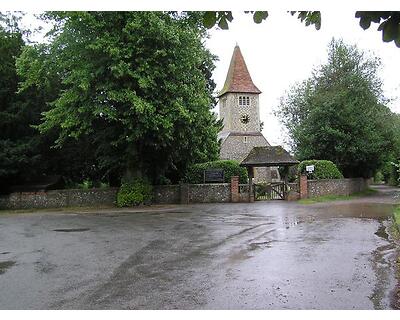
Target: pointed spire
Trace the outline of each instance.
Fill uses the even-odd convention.
[[[237,43],[234,49],[229,68],[226,80],[223,88],[217,97],[220,97],[228,92],[247,93],[251,93],[260,94],[261,92],[254,84],[252,80],[243,57],[239,47]]]

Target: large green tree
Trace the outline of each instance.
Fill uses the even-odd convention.
[[[40,115],[40,109],[38,110],[29,105],[23,97],[17,95],[19,78],[16,71],[15,62],[25,45],[23,39],[23,33],[18,27],[18,16],[0,14],[0,113],[0,191],[4,191],[6,186],[10,184],[14,184],[24,179],[29,179],[35,173],[35,167],[39,164],[40,156],[38,150],[39,139],[38,134],[30,125],[38,122]]]
[[[215,86],[211,79],[214,58],[202,43],[206,33],[199,16],[184,14],[152,12],[78,12],[58,13],[50,12],[43,17],[55,24],[54,30],[50,33],[49,44],[26,48],[18,62],[19,72],[24,78],[22,90],[43,85],[48,77],[58,77],[60,84],[58,94],[47,102],[50,109],[44,113],[43,121],[38,127],[41,133],[45,134],[53,130],[57,132],[56,146],[61,148],[73,140],[87,140],[94,149],[96,166],[103,170],[119,175],[123,172],[126,178],[146,176],[155,182],[163,175],[177,181],[191,163],[215,159],[218,155],[218,145],[216,137],[221,125],[210,111],[213,104],[212,92]]]
[[[337,164],[346,177],[370,177],[392,153],[398,152],[398,145],[396,128],[393,124],[397,120],[385,103],[387,102],[382,93],[382,84],[377,74],[380,65],[379,58],[370,57],[355,46],[347,45],[341,41],[332,40],[328,48],[328,62],[313,70],[313,75],[305,81],[292,87],[288,94],[282,98],[276,114],[288,130],[293,150],[300,159],[325,159],[330,160]]]
[[[37,51],[26,45],[29,40],[30,31],[20,27],[20,20],[23,15],[17,12],[0,14],[0,78],[0,192],[7,192],[11,186],[39,180],[44,176],[48,175],[61,174],[68,180],[79,182],[84,179],[101,180],[101,172],[93,166],[95,157],[92,145],[87,139],[67,142],[62,149],[51,148],[57,136],[57,130],[52,130],[43,135],[34,127],[41,123],[42,112],[49,110],[46,101],[55,99],[60,89],[58,75],[50,71],[46,76],[38,74],[37,82],[41,85],[35,86],[18,87],[21,80],[16,68],[16,62],[22,51],[25,51],[25,57],[30,57],[19,64],[20,69],[38,70],[44,59],[40,59]],[[33,60],[37,63],[30,64]]]
[[[78,139],[68,139],[59,149],[53,146],[60,133],[60,129],[55,127],[40,134],[38,127],[42,122],[43,113],[49,111],[52,106],[47,102],[56,100],[62,88],[61,79],[55,66],[46,49],[46,45],[37,44],[33,46],[25,45],[23,53],[17,60],[17,74],[23,76],[19,85],[16,95],[19,110],[25,109],[31,111],[25,122],[19,122],[25,129],[29,129],[31,137],[36,142],[35,146],[36,160],[34,164],[30,165],[29,174],[25,173],[18,179],[17,183],[23,183],[30,180],[40,180],[42,176],[51,175],[62,175],[68,184],[75,184],[87,180],[97,182],[110,180],[105,169],[100,168],[96,156],[96,150],[91,140],[85,136]]]

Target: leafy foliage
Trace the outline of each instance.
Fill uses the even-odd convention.
[[[267,19],[268,15],[269,15],[267,11],[255,11],[253,15],[253,21],[258,24],[260,24],[262,21]]]
[[[239,162],[232,160],[219,160],[211,162],[201,163],[192,165],[188,170],[185,178],[186,182],[195,184],[199,184],[204,182],[204,170],[211,169],[224,169],[224,182],[229,183],[232,176],[239,176],[239,182],[245,184],[248,179],[247,170],[239,165]]]
[[[340,41],[332,40],[328,49],[328,62],[315,69],[312,76],[303,82],[294,86],[286,96],[282,97],[280,105],[275,113],[288,130],[292,148],[299,159],[326,159],[335,162],[346,177],[370,177],[388,158],[392,154],[397,152],[399,143],[397,138],[400,132],[394,124],[397,120],[395,116],[385,104],[387,100],[383,97],[381,80],[377,76],[377,71],[380,65],[379,58],[369,57],[354,46],[349,46]]]
[[[392,163],[397,160],[392,159],[392,161],[388,161],[384,163],[382,167],[380,169],[382,173],[383,177],[384,182],[391,186],[396,186],[398,183],[399,175],[397,171],[397,167]]]
[[[117,194],[117,205],[120,207],[125,207],[136,206],[142,204],[146,204],[150,202],[152,198],[152,187],[148,181],[141,179],[137,179],[131,182],[126,182],[122,184]]]
[[[224,30],[229,29],[229,22],[232,22],[233,16],[231,11],[208,11],[203,13],[203,23],[205,27],[209,29],[214,27],[216,25]],[[297,18],[302,22],[306,21],[305,22],[305,26],[314,25],[317,30],[319,30],[321,26],[321,15],[319,11],[290,11],[291,15],[294,16],[297,12],[298,14]],[[268,11],[245,11],[245,13],[253,15],[253,21],[258,24],[259,24],[268,18],[269,14]]]
[[[203,13],[203,23],[205,27],[209,29],[214,27],[216,25],[224,30],[229,29],[229,23],[233,21],[233,16],[231,11],[208,11]],[[319,11],[290,11],[291,15],[294,16],[297,12],[298,14],[297,18],[302,22],[306,21],[305,22],[305,26],[314,25],[317,30],[319,30],[321,26],[321,15]],[[245,13],[253,15],[253,21],[258,24],[259,24],[268,18],[269,15],[268,11],[245,11]]]
[[[232,13],[229,11],[220,11],[216,12],[212,11],[208,11],[204,13],[203,20],[204,26],[207,28],[211,28],[215,25],[217,24],[221,29],[228,29],[228,22],[231,22],[233,19]]]
[[[58,78],[59,85],[55,94],[46,98],[45,103],[48,107],[38,128],[42,134],[54,133],[56,137],[55,146],[62,149],[74,142],[86,141],[92,154],[90,167],[102,175],[120,178],[123,174],[128,178],[148,176],[155,184],[160,176],[176,181],[180,179],[187,166],[192,163],[218,158],[219,147],[216,137],[221,125],[210,111],[215,101],[212,95],[215,85],[211,78],[215,58],[202,44],[206,30],[197,23],[201,17],[195,13],[179,15],[175,13],[142,12],[50,12],[42,16],[56,25],[49,35],[49,44],[26,48],[18,61],[19,71],[24,80],[21,89],[38,88]]]
[[[380,23],[377,31],[382,31],[382,38],[384,42],[389,42],[394,41],[397,47],[400,47],[400,11],[357,11],[354,16],[361,19],[359,23],[364,30],[370,28],[371,22]],[[211,12],[209,11],[204,14],[203,22],[205,27],[210,28],[214,27],[217,23],[221,29],[228,29],[229,27],[228,22],[232,22],[233,16],[231,11],[223,11]],[[321,15],[320,11],[290,11],[291,16],[295,16],[297,13],[297,18],[307,26],[314,25],[318,31],[321,27]],[[268,11],[244,11],[247,13],[253,14],[253,21],[258,24],[267,19],[268,15]]]
[[[23,178],[28,178],[34,174],[39,162],[40,156],[37,149],[39,142],[38,136],[29,125],[39,121],[41,108],[38,106],[32,106],[24,101],[30,95],[20,96],[17,95],[19,78],[16,71],[15,62],[25,45],[22,37],[22,33],[18,28],[17,21],[18,19],[11,16],[0,15],[1,20],[0,29],[0,127],[1,136],[0,137],[0,179],[3,183],[0,184],[0,191],[4,191],[5,186]]]
[[[374,176],[373,178],[373,182],[377,184],[381,184],[384,183],[384,176],[382,172],[381,171],[377,171]]]
[[[308,174],[310,179],[338,179],[343,178],[342,174],[334,163],[330,161],[326,160],[303,160],[298,166],[298,174],[306,174],[306,166],[314,165],[314,173]]]
[[[314,25],[318,31],[321,27],[321,13],[318,11],[290,11],[291,15],[294,16],[297,12],[297,17],[301,22],[305,22],[305,26]]]
[[[34,127],[40,124],[42,113],[48,110],[46,102],[55,99],[60,89],[59,78],[55,72],[51,72],[50,64],[45,72],[42,66],[47,59],[47,54],[43,49],[44,55],[38,54],[42,51],[43,45],[30,46],[23,42],[29,40],[29,31],[21,29],[19,25],[22,14],[13,12],[14,13],[0,14],[0,57],[2,62],[0,66],[0,129],[2,133],[0,139],[0,192],[7,192],[10,186],[30,182],[39,181],[47,175],[63,175],[66,181],[77,183],[87,179],[99,182],[103,177],[96,164],[96,155],[91,143],[86,139],[70,140],[60,149],[50,148],[57,137],[57,130],[52,130],[42,135]],[[31,82],[21,86],[21,75],[28,72],[36,76],[31,78]]]
[[[365,30],[370,27],[372,22],[375,23],[379,23],[378,31],[382,31],[382,41],[387,42],[395,41],[396,46],[400,48],[400,11],[356,11],[355,17],[360,19],[359,23],[361,27]]]
[[[395,172],[394,173],[392,176],[392,177],[396,177],[397,179],[396,183],[391,184],[394,185],[400,185],[400,161],[396,161],[398,162],[391,162],[391,166],[392,165]]]

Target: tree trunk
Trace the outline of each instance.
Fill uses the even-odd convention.
[[[126,170],[123,179],[123,181],[127,182],[130,181],[137,179],[143,178],[143,169],[142,158],[141,160],[139,149],[141,148],[136,144],[132,144],[128,146],[127,151],[127,161]]]

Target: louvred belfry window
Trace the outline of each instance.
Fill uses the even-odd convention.
[[[250,97],[246,96],[239,96],[239,106],[250,106]]]

